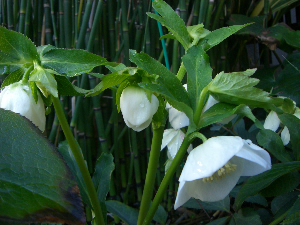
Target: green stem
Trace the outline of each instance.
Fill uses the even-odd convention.
[[[184,66],[183,62],[182,62],[179,69],[177,74],[176,76],[181,82],[186,72],[185,66]]]
[[[161,148],[162,140],[164,130],[163,126],[156,129],[153,129],[153,135],[151,148],[149,161],[148,165],[146,178],[143,193],[140,209],[139,213],[138,222],[137,224],[142,224],[143,221],[148,211],[153,193],[153,189],[155,181],[156,172],[159,160],[159,157]]]
[[[159,188],[151,205],[145,218],[143,222],[143,225],[151,224],[150,223],[158,207],[164,196],[170,182],[173,177],[173,176],[181,162],[193,138],[193,134],[189,134],[191,135],[186,135],[177,153],[168,170],[163,179]],[[151,153],[152,155],[152,149],[151,151],[150,155]],[[145,195],[145,191],[144,189],[144,193]]]
[[[86,166],[83,158],[82,153],[70,129],[67,121],[65,117],[64,112],[60,103],[59,99],[53,97],[52,99],[56,114],[58,118],[63,131],[71,149],[78,166],[80,169],[83,178],[86,185],[89,197],[90,200],[94,210],[96,222],[97,225],[103,225],[105,224],[100,205],[94,185],[88,170]]]
[[[204,105],[205,99],[206,99],[206,95],[208,91],[208,86],[204,87],[200,94],[200,97],[198,101],[196,106],[196,110],[194,116],[194,121],[196,125],[198,125],[200,118]]]

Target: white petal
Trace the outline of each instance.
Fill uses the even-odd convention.
[[[203,113],[213,106],[214,105],[220,102],[215,99],[210,95],[209,96],[209,97],[202,111],[202,113]]]
[[[243,140],[239,137],[235,136],[219,136],[217,137],[213,137],[209,139],[202,144],[191,151],[188,157],[180,177],[179,180],[180,182],[185,181],[190,181],[202,178],[211,176],[215,172],[226,164],[236,153],[240,151],[244,144]]]
[[[268,116],[267,116],[265,121],[264,126],[265,129],[269,129],[275,132],[278,128],[280,124],[280,121],[277,114],[275,113],[277,112],[271,111]]]
[[[138,87],[131,86],[124,89],[121,95],[120,100],[120,106],[124,120],[127,126],[131,128],[136,131],[140,131],[146,128],[151,123],[153,115],[155,114],[158,108],[159,103],[157,97],[152,94],[150,103],[148,99],[144,90]]]
[[[271,168],[271,159],[269,153],[265,150],[258,146],[254,144],[249,140],[242,140],[244,141],[244,145],[240,151],[236,154],[236,156],[243,159],[244,161],[244,169],[242,173],[242,176],[253,176],[261,173]]]
[[[290,134],[288,128],[285,126],[281,133],[281,138],[284,145],[287,145],[290,141]]]
[[[162,142],[161,149],[162,150],[166,147],[169,142],[171,142],[172,139],[177,135],[178,131],[173,129],[168,129],[164,130]]]
[[[186,182],[185,183],[184,181],[179,183],[179,187],[177,192],[177,196],[175,201],[174,208],[175,210],[179,207],[181,206],[191,198],[191,197],[187,191],[185,186]]]
[[[172,107],[170,107],[169,110],[169,121],[172,127],[177,130],[178,129],[185,127],[189,125],[189,120],[185,113],[182,112]]]
[[[299,118],[300,120],[300,110],[297,106],[294,114],[297,118]]]

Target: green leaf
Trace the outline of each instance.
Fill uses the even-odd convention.
[[[213,47],[217,45],[224,40],[241,29],[249,25],[250,24],[247,24],[243,25],[236,25],[228,27],[224,27],[213,31],[207,35],[200,41],[198,45],[202,45],[204,49],[204,51],[207,51]]]
[[[271,170],[269,170],[263,173],[250,178],[248,180],[242,187],[237,196],[235,200],[234,207],[236,210],[240,208],[244,200],[250,196],[256,194],[263,189],[282,176],[293,171],[300,169],[300,162],[290,162],[286,163],[282,163],[273,165]]]
[[[212,96],[217,100],[221,102],[225,102],[238,105],[241,104],[245,104],[250,106],[257,107],[268,108],[269,104],[267,103],[272,103],[272,99],[269,97],[269,93],[262,90],[254,87],[259,81],[259,79],[251,78],[247,75],[239,75],[235,73],[227,73],[221,72],[216,76],[209,86],[209,90]]]
[[[242,225],[240,224],[247,225],[262,225],[262,223],[260,219],[260,216],[252,209],[248,208],[244,208],[240,210],[238,211],[240,212],[234,214],[230,221],[229,225]]]
[[[279,114],[278,116],[281,122],[288,128],[290,135],[290,141],[292,145],[293,152],[296,159],[297,160],[299,161],[300,159],[300,138],[299,140],[300,134],[300,119],[295,116],[290,114],[285,113],[283,114]]]
[[[1,86],[1,88],[2,88],[11,84],[17,82],[21,80],[25,72],[25,68],[23,67],[21,67],[19,68],[8,75],[3,82]]]
[[[280,73],[277,80],[276,79],[276,83],[279,87],[274,90],[276,94],[278,94],[282,96],[288,97],[295,101],[299,106],[300,102],[300,59],[299,61],[300,53],[298,52],[293,54],[292,54],[287,58],[285,67],[284,68]],[[287,63],[288,60],[291,63]]]
[[[104,202],[105,200],[110,187],[111,175],[114,169],[114,165],[113,158],[112,154],[104,153],[102,153],[100,157],[98,159],[95,166],[95,171],[93,177],[92,177],[95,188],[96,189],[98,198],[100,202]]]
[[[35,82],[38,87],[43,94],[46,98],[48,97],[49,93],[53,95],[54,97],[58,97],[57,87],[57,83],[55,79],[54,80],[54,75],[51,74],[52,71],[50,70],[45,69],[37,65],[36,65],[34,69],[30,74],[29,79],[29,81],[34,82]]]
[[[0,108],[0,190],[1,194],[0,213],[0,220],[2,221],[25,223],[52,222],[56,223],[79,224],[85,224],[85,218],[83,208],[79,191],[73,176],[69,168],[58,152],[54,147],[34,125],[26,118],[12,112]]]
[[[3,27],[0,27],[0,70],[3,69],[7,72],[10,73],[21,67],[25,64],[28,66],[33,64],[33,60],[38,60],[38,54],[35,46],[32,41],[20,33],[14,31],[10,31]]]
[[[59,95],[72,96],[83,96],[88,93],[90,92],[90,90],[86,90],[78,87],[76,86],[67,79],[66,77],[58,75],[54,75],[55,79],[57,83],[57,90],[59,94]]]
[[[59,143],[58,150],[66,162],[68,166],[71,170],[73,174],[78,185],[83,202],[87,205],[92,209],[93,208],[88,195],[88,191],[85,183],[80,170],[75,159],[67,141],[62,141],[64,142]]]
[[[298,198],[294,204],[293,206],[288,213],[288,214],[285,219],[281,224],[284,225],[296,225],[300,223],[300,199],[298,196]]]
[[[168,29],[174,36],[183,46],[186,50],[188,49],[190,41],[189,40],[189,35],[186,27],[184,22],[172,8],[166,3],[162,0],[156,0],[154,1],[153,2],[153,7],[161,16],[151,13],[147,13],[148,16],[158,21]]]
[[[232,14],[229,21],[227,22],[229,26],[230,25],[241,25],[251,23],[250,25],[243,28],[239,31],[236,33],[241,34],[249,34],[255,36],[262,34],[264,30],[263,23],[265,17],[263,16],[253,16],[249,17],[241,14]]]
[[[191,38],[193,38],[192,44],[190,45],[194,46],[192,45],[197,45],[199,41],[209,34],[210,32],[209,30],[205,29],[203,24],[202,23],[200,24],[195,25],[191,26],[188,26],[187,29],[189,34]]]
[[[110,200],[105,202],[107,209],[110,212],[117,216],[129,225],[136,225],[138,220],[138,210],[137,210],[126,205],[125,204],[118,201],[112,200]]]
[[[225,103],[217,103],[210,108],[202,114],[198,125],[199,128],[205,127],[217,122],[219,122],[228,117],[234,114],[240,114],[246,116],[252,120],[253,121],[255,121],[255,117],[252,113],[250,108],[248,106],[244,105],[243,104],[238,106]]]
[[[77,49],[61,49],[55,48],[57,49],[52,49],[46,52],[41,58],[41,62],[44,67],[52,69],[61,74],[71,77],[90,72],[93,68],[98,66],[103,65],[107,62],[103,57],[93,54],[83,50]]]
[[[286,174],[282,176],[278,179],[276,180],[270,185],[266,188],[261,191],[260,194],[266,197],[272,197],[277,196],[293,191],[299,184],[300,180],[300,176],[298,172],[297,171],[293,171],[293,172]]]
[[[266,149],[279,160],[283,162],[289,162],[293,161],[291,157],[287,151],[286,151],[282,141],[278,134],[274,132],[271,130],[260,130],[260,131],[257,135],[257,143]]]
[[[187,71],[187,88],[191,104],[194,111],[196,110],[197,105],[199,101],[201,91],[205,87],[211,82],[212,78],[212,68],[210,67],[208,55],[203,50],[202,46],[194,46],[189,49],[188,50],[187,52],[182,58],[183,63]]]
[[[288,211],[290,210],[293,205],[297,200],[298,199],[299,191],[293,191],[295,192],[290,192],[285,194],[274,198],[271,203],[271,210],[274,215],[275,219],[278,218],[283,215]]]

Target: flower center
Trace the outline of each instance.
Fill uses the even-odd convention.
[[[213,176],[203,178],[202,180],[206,183],[207,182],[211,183],[212,181],[221,179],[225,177],[227,175],[225,174],[230,174],[230,173],[235,171],[237,167],[238,166],[229,162],[227,162],[227,163],[212,175]]]

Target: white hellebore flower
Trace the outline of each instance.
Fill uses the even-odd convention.
[[[185,135],[179,128],[178,130],[172,129],[168,129],[164,130],[161,148],[162,151],[167,145],[168,151],[167,153],[168,159],[165,166],[165,171],[167,171],[172,161],[175,157],[182,143],[185,136]],[[190,145],[187,150],[189,153],[192,149],[192,145]]]
[[[166,108],[169,112],[169,121],[171,125],[175,130],[185,127],[189,125],[189,119],[184,112],[182,112],[174,108],[168,103],[166,104]],[[186,90],[187,88],[187,84],[184,84],[183,86]]]
[[[279,128],[280,124],[280,120],[276,112],[272,111],[271,111],[266,118],[264,125],[264,128],[267,129],[271,130],[275,132]],[[284,145],[286,145],[289,143],[290,139],[290,134],[288,128],[285,126],[281,133],[281,138]],[[300,110],[297,106],[294,114],[293,115],[297,116],[296,117],[300,119]]]
[[[254,144],[249,140],[244,140],[237,136],[220,136],[210,138],[201,145],[192,150],[189,155],[178,182],[180,182],[174,208],[176,209],[182,205],[192,197],[204,201],[212,202],[221,200],[226,197],[236,184],[241,176],[253,176],[261,173],[271,168],[271,161],[270,156],[267,151]]]
[[[148,127],[152,120],[153,115],[155,114],[159,106],[159,102],[156,96],[152,94],[151,98],[151,102],[149,101],[145,92],[142,88],[134,86],[130,86],[125,88],[122,93],[120,99],[120,106],[124,120],[127,126],[138,132]]]
[[[0,108],[12,111],[20,114],[28,119],[34,123],[41,131],[45,130],[46,117],[45,116],[45,108],[44,103],[41,97],[38,92],[38,101],[36,104],[31,91],[29,84],[25,84],[18,82],[5,87],[0,94]]]

